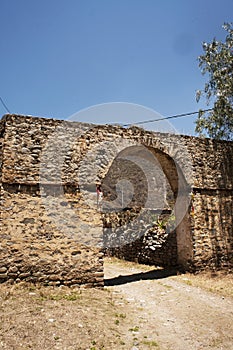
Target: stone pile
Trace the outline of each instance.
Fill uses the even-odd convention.
[[[155,215],[153,210],[142,210],[139,208],[135,208],[117,213],[103,214],[104,236],[104,245],[106,254],[110,256],[116,256],[123,259],[153,265],[157,265],[166,267],[177,266],[177,243],[175,230],[170,227],[167,221],[171,214],[169,211],[165,214],[161,212],[159,215]]]

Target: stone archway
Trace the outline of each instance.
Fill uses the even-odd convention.
[[[101,181],[105,189],[105,209],[118,212],[124,210],[128,207],[139,207],[145,209],[154,209],[162,211],[168,209],[173,210],[175,218],[177,259],[176,263],[186,269],[189,269],[192,264],[193,254],[193,245],[191,235],[191,229],[189,211],[189,207],[192,179],[192,163],[186,148],[181,142],[178,143],[173,140],[176,136],[171,134],[169,138],[164,135],[148,132],[138,128],[125,129],[112,127],[104,127],[92,128],[89,133],[88,139],[93,140],[89,147],[85,149],[80,165],[78,181],[82,190],[84,190],[87,201],[89,201],[88,194],[89,190],[93,191],[96,181]],[[160,204],[156,206],[153,196],[153,186],[156,181],[158,185],[156,201]],[[164,207],[168,199],[167,192],[169,186],[169,194],[173,203],[171,208]],[[126,180],[124,195],[119,195],[122,180]],[[131,169],[131,173],[127,173],[127,169]],[[109,184],[109,175],[111,179]]]
[[[3,231],[1,244],[0,265],[1,271],[0,282],[8,280],[15,281],[23,280],[55,285],[66,284],[86,284],[90,286],[103,286],[103,262],[101,249],[99,249],[99,236],[97,231],[102,232],[101,221],[93,220],[94,209],[90,209],[91,199],[95,197],[95,180],[104,180],[117,156],[131,147],[143,147],[156,158],[170,185],[175,202],[176,230],[178,263],[186,269],[200,270],[206,268],[232,268],[232,221],[233,215],[232,200],[233,178],[232,180],[233,146],[232,142],[227,142],[161,133],[151,132],[135,127],[125,128],[108,125],[102,126],[15,115],[7,115],[0,122],[1,135],[0,162],[0,188],[2,199],[2,223]],[[142,183],[149,184],[149,189],[141,185],[143,192],[137,191],[140,195],[129,198],[131,186],[128,181],[129,196],[121,200],[122,207],[137,203],[147,208],[154,199],[149,197],[153,177],[148,170],[147,156],[141,157],[138,165],[138,155],[128,154],[129,158],[122,162],[133,162],[136,175],[140,177]],[[165,201],[165,197],[161,196],[157,200]]]
[[[192,261],[192,245],[189,212],[190,188],[186,181],[180,168],[170,156],[158,149],[141,145],[136,145],[125,148],[121,151],[112,162],[105,177],[102,180],[105,202],[104,200],[103,216],[104,228],[107,251],[127,259],[138,259],[144,246],[143,242],[149,231],[150,240],[156,225],[152,219],[156,216],[159,223],[163,222],[167,226],[162,238],[160,236],[161,246],[158,241],[154,245],[160,248],[159,252],[160,258],[149,258],[145,261],[152,263],[156,261],[162,265],[179,265],[186,269],[189,268]],[[171,217],[173,217],[173,227],[168,227]],[[108,233],[112,240],[106,239]],[[152,244],[150,248],[156,250]],[[144,227],[140,224],[143,223]]]

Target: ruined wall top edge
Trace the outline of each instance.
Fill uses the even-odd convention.
[[[187,152],[192,164],[192,169],[194,176],[194,187],[209,188],[220,188],[233,189],[233,183],[232,175],[233,171],[233,142],[198,138],[190,136],[152,132],[133,126],[129,128],[124,128],[120,126],[106,125],[100,125],[47,118],[9,114],[4,116],[0,121],[0,129],[2,140],[2,163],[1,180],[5,183],[25,183],[30,184],[39,183],[39,176],[41,161],[41,154],[49,137],[54,134],[55,130],[61,128],[66,134],[66,141],[69,140],[69,134],[73,128],[81,131],[81,140],[78,147],[76,145],[64,160],[64,172],[63,183],[77,183],[76,172],[78,162],[81,160],[83,154],[89,143],[95,144],[104,140],[106,135],[106,140],[112,140],[116,137],[121,137],[135,140],[143,145],[151,142],[151,146],[162,150],[161,143],[168,145],[168,153],[165,146],[164,152],[169,154],[169,149],[176,149],[177,145],[183,144]],[[93,139],[90,141],[86,136],[91,130]]]
[[[22,122],[37,124],[52,125],[56,126],[67,123],[70,127],[73,125],[82,125],[90,127],[106,128],[110,128],[117,129],[115,128],[126,130],[139,130],[144,133],[148,133],[152,135],[157,135],[172,136],[176,138],[190,141],[199,142],[208,146],[211,144],[227,145],[231,148],[233,148],[233,141],[220,140],[216,140],[205,137],[206,138],[200,137],[187,135],[164,132],[159,132],[151,130],[151,131],[146,130],[138,126],[133,124],[127,128],[123,127],[119,124],[115,123],[116,124],[98,124],[86,122],[82,122],[65,119],[59,119],[51,117],[45,117],[28,115],[16,114],[4,114],[0,120],[0,132],[5,129],[5,125],[8,124],[10,125],[12,122],[16,122],[18,124]]]

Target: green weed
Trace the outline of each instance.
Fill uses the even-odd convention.
[[[41,301],[51,300],[55,301],[59,301],[63,300],[72,301],[80,300],[81,299],[81,295],[79,293],[63,294],[49,294],[47,295],[43,293],[40,293],[40,297],[38,299]]]
[[[115,316],[119,318],[125,319],[126,318],[126,314],[120,313],[121,314],[116,313]]]
[[[139,332],[139,327],[137,326],[134,327],[129,329],[129,331],[135,332]]]
[[[157,347],[158,349],[159,346],[157,342],[155,341],[143,341],[143,344],[148,346],[151,347]]]

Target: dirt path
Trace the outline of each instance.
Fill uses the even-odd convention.
[[[134,314],[135,330],[134,328],[135,340],[133,350],[142,349],[146,348],[143,344],[151,344],[151,349],[156,347],[162,350],[185,350],[190,349],[195,350],[208,349],[229,350],[233,348],[233,300],[229,298],[224,298],[183,283],[170,276],[166,276],[160,271],[146,271],[123,263],[117,262],[112,263],[108,261],[105,264],[105,275],[107,288],[113,291],[114,294],[124,297],[128,302],[130,307],[134,309]]]
[[[85,289],[64,287],[44,287],[21,283],[14,285],[0,284],[0,350],[105,350],[209,350],[233,350],[233,299],[228,297],[224,298],[215,294],[207,292],[200,288],[196,288],[189,284],[200,283],[201,277],[197,280],[191,275],[170,276],[168,272],[150,267],[125,262],[115,259],[105,259],[105,281],[106,287],[102,289]],[[224,295],[231,295],[232,285],[230,276],[220,279],[220,289],[224,287]],[[213,287],[217,285],[215,279],[204,276],[204,282],[211,281]]]

